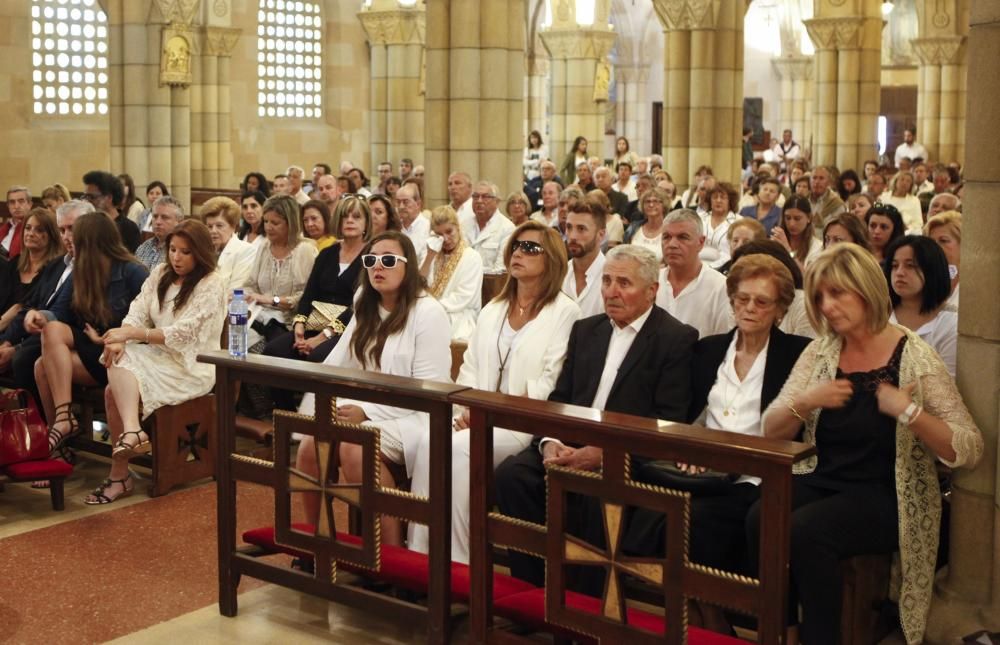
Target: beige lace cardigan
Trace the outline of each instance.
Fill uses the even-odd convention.
[[[936,456],[903,424],[897,424],[895,469],[898,504],[901,579],[898,593],[901,623],[908,643],[922,642],[932,593],[941,515],[941,497],[934,460]],[[916,381],[912,399],[929,413],[946,422],[953,432],[952,446],[956,454],[955,461],[941,461],[951,467],[974,467],[983,453],[983,440],[942,360],[930,346],[910,330],[897,326],[908,338],[902,354],[899,381],[901,387]],[[762,427],[770,410],[789,406],[799,394],[818,383],[835,379],[842,343],[839,337],[823,336],[811,343],[802,353],[780,393],[765,412]],[[820,412],[818,408],[808,416],[801,441],[815,445],[815,432]],[[794,474],[811,473],[818,464],[815,455],[794,466]]]

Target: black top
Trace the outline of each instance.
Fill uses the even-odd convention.
[[[818,462],[816,469],[809,477],[816,483],[835,489],[842,489],[852,485],[877,483],[894,488],[895,468],[896,419],[878,411],[876,392],[878,385],[886,381],[898,387],[901,358],[906,339],[903,335],[885,366],[866,372],[843,373],[838,367],[837,378],[849,378],[854,388],[852,396],[843,408],[824,410],[820,414],[816,431]]]
[[[137,225],[124,215],[120,215],[114,220],[122,238],[122,242],[129,252],[134,254],[136,250],[141,242],[141,236]]]
[[[12,305],[24,303],[30,291],[38,281],[41,271],[39,271],[29,283],[22,283],[18,269],[18,258],[0,263],[0,314],[6,312]]]
[[[340,269],[340,257],[341,243],[337,242],[319,253],[316,259],[298,304],[297,313],[308,316],[313,308],[313,301],[331,303],[352,308],[354,292],[357,286],[361,267],[361,258],[360,253],[342,273]],[[346,324],[350,319],[348,315],[347,320],[341,319]]]

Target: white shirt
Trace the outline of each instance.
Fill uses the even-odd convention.
[[[732,310],[726,290],[726,278],[718,272],[701,264],[699,274],[675,297],[668,278],[669,266],[660,270],[656,304],[682,322],[691,326],[698,330],[700,338],[729,331],[734,325]]]
[[[460,221],[465,217],[470,216],[474,216],[474,212],[472,208],[472,201],[471,197],[464,202],[456,209],[456,213]]]
[[[904,142],[898,145],[895,151],[894,156],[895,166],[898,168],[902,159],[905,158],[912,160],[919,158],[927,161],[928,155],[926,148],[916,140],[913,144],[908,144]]]
[[[651,307],[640,316],[624,327],[619,327],[614,321],[610,321],[612,328],[612,334],[610,339],[600,380],[593,400],[590,407],[597,410],[604,410],[607,400],[618,374],[620,367],[639,332],[651,314],[653,308]],[[546,437],[539,442],[539,451],[543,454],[544,446],[547,442],[554,441],[560,444],[563,443],[557,439]]]
[[[716,380],[709,393],[705,413],[705,427],[754,436],[761,436],[761,397],[769,341],[756,357],[754,362],[742,381],[738,377],[735,366],[737,343],[739,336],[739,331],[734,336],[723,361],[718,368]],[[756,485],[760,484],[760,479],[755,477],[742,477],[739,482],[748,481]]]
[[[577,294],[576,281],[573,265],[575,260],[570,260],[567,274],[562,286],[562,291],[572,299],[580,307],[583,317],[587,317],[605,313],[603,298],[601,292],[601,283],[603,270],[606,260],[603,253],[599,252],[585,272],[585,286],[581,293]]]
[[[638,197],[634,180],[630,178],[625,186],[621,186],[619,182],[616,182],[612,187],[613,189],[626,195],[629,201],[636,201]]]
[[[422,266],[427,250],[427,241],[430,235],[430,221],[426,218],[422,217],[418,214],[408,228],[404,223],[402,232],[409,237],[413,244],[418,257],[418,264]]]
[[[461,217],[460,224],[463,235],[472,248],[479,253],[483,261],[483,267],[484,273],[505,273],[504,248],[508,239],[515,228],[514,224],[496,209],[486,224],[481,230],[474,213]]]
[[[300,206],[304,204],[310,200],[309,196],[304,189],[300,189],[293,197]]]
[[[631,239],[631,244],[643,247],[653,252],[659,264],[662,260],[662,236],[658,234],[651,238],[646,236],[641,225],[635,231]]]
[[[701,216],[706,238],[705,243],[699,255],[700,259],[711,267],[717,268],[729,261],[731,254],[730,243],[727,236],[730,225],[740,217],[730,211],[717,227],[712,228],[712,213],[706,213]]]
[[[9,251],[16,231],[18,230],[18,227],[12,223],[6,235],[0,243],[5,250]]]
[[[946,307],[941,309],[935,318],[922,325],[915,333],[935,350],[943,360],[950,375],[954,378],[956,373],[957,347],[957,335],[958,313]],[[890,316],[890,322],[894,324],[900,324],[893,311]]]
[[[554,208],[551,212],[551,217],[546,217],[544,210],[540,209],[531,214],[530,218],[552,228],[558,228],[559,222],[559,208]]]

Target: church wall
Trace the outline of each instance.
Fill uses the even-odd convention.
[[[0,164],[0,184],[5,192],[10,185],[27,185],[35,196],[54,182],[64,183],[71,190],[82,190],[81,178],[88,170],[108,167],[110,154],[107,116],[37,116],[33,114],[33,97],[30,2],[0,2],[0,60],[5,61],[0,69],[0,139],[3,143],[3,158]]]
[[[370,156],[368,107],[369,97],[370,58],[364,31],[356,15],[360,2],[324,1],[323,98],[324,117],[320,119],[280,119],[257,116],[256,89],[257,78],[256,63],[257,0],[237,0],[233,5],[233,26],[243,30],[232,57],[231,76],[233,175],[227,185],[235,187],[247,171],[258,170],[270,177],[285,170],[291,164],[303,166],[308,177],[313,165],[324,161],[335,168],[346,159],[368,171],[372,168]]]

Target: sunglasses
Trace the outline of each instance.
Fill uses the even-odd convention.
[[[540,244],[536,242],[527,240],[518,240],[511,243],[511,252],[520,251],[525,254],[534,256],[544,253],[544,247]]]
[[[362,264],[367,269],[374,269],[378,263],[385,269],[392,269],[400,262],[406,263],[407,259],[402,256],[390,254],[381,255],[367,254],[362,256]]]

